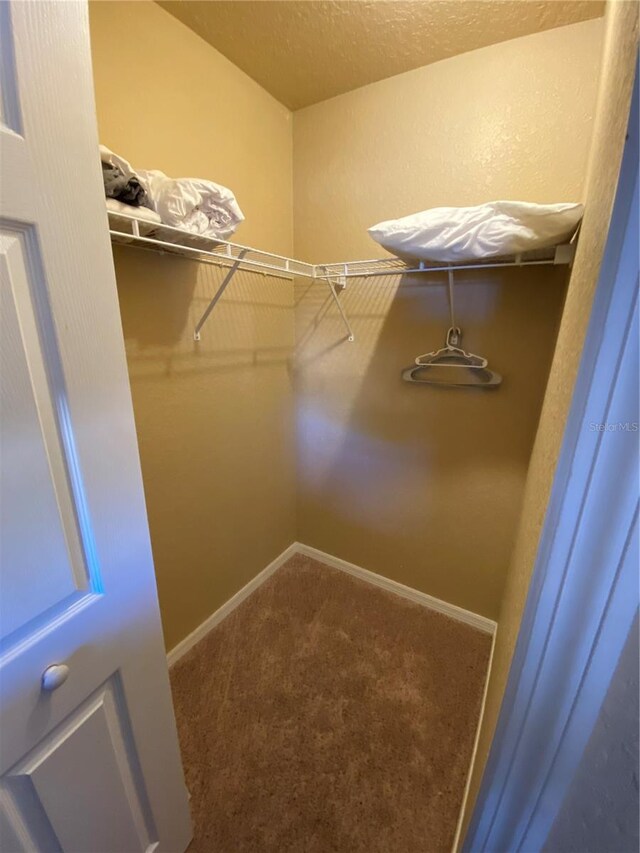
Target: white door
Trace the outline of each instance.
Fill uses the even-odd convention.
[[[24,2],[0,3],[0,99],[1,450],[0,653],[0,847],[4,853],[70,851],[77,853],[124,853],[155,850],[179,853],[188,846],[191,830],[168,681],[100,171],[86,3],[75,2]]]

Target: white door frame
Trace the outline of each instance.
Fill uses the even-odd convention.
[[[476,806],[463,848],[466,853],[485,851],[541,851],[583,754],[638,609],[638,431],[638,358],[638,77],[636,73],[629,128],[611,223],[577,382],[523,619],[495,734]],[[619,428],[624,423],[632,424],[629,430]]]

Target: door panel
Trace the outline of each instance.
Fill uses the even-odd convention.
[[[9,852],[130,853],[151,850],[168,853],[185,851],[191,836],[187,794],[182,773],[164,651],[99,160],[86,4],[52,2],[0,2],[0,256],[2,327],[0,393],[2,398],[0,540],[0,848]],[[68,667],[68,677],[52,690],[42,689],[42,672],[56,663]]]
[[[119,701],[117,685],[112,679],[41,743],[18,765],[6,774],[4,784],[25,824],[35,808],[41,811],[41,826],[51,825],[50,842],[64,850],[90,851],[94,853],[112,853],[116,851],[145,851],[151,848],[152,824],[137,764],[137,760],[123,703]]]
[[[0,504],[3,508],[3,535],[0,544],[0,610],[1,648],[8,648],[18,630],[33,629],[35,623],[41,623],[44,614],[58,611],[61,603],[74,601],[87,582],[62,450],[58,437],[54,407],[52,402],[31,299],[26,247],[21,232],[0,229],[0,368],[3,378],[0,388]],[[24,596],[25,584],[32,592]]]

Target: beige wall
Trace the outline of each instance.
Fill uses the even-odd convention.
[[[540,270],[458,274],[457,313],[467,348],[485,355],[506,380],[497,392],[475,392],[408,386],[400,381],[400,371],[420,353],[441,345],[447,325],[446,291],[443,276],[414,278],[401,284],[394,277],[354,281],[342,298],[354,326],[356,343],[344,342],[342,326],[322,287],[300,283],[297,294],[298,539],[440,598],[496,619],[518,520],[526,473],[563,304],[566,272],[546,267]],[[366,228],[377,221],[440,205],[466,205],[503,197],[545,202],[582,199],[602,44],[602,20],[593,20],[491,46],[364,87],[294,114],[294,241],[296,256],[315,262],[380,256],[381,250],[367,237]]]
[[[355,345],[342,341],[342,326],[322,287],[300,284],[296,298],[296,406],[288,363],[293,342],[292,289],[288,283],[241,272],[194,346],[191,330],[223,273],[181,260],[121,248],[116,251],[117,276],[167,647],[172,647],[295,538],[477,612],[496,618],[517,523],[525,476],[564,298],[565,272],[558,269],[458,275],[457,310],[467,347],[483,352],[506,379],[498,393],[464,393],[404,386],[398,372],[418,353],[440,344],[447,323],[446,293],[440,278],[382,279],[355,281],[343,297],[358,336]],[[485,48],[375,84],[296,113],[292,141],[291,114],[224,57],[152,2],[91,3],[92,44],[101,140],[139,166],[158,167],[173,175],[206,175],[233,188],[248,219],[236,234],[239,241],[290,254],[295,213],[295,256],[317,261],[373,256],[381,252],[366,236],[366,227],[380,219],[439,204],[469,204],[500,196],[546,201],[578,199],[582,193],[601,45],[602,22],[591,21]],[[298,437],[297,524],[294,448]],[[295,155],[295,196],[292,203],[292,151]]]
[[[170,649],[295,539],[295,517],[292,389],[287,364],[293,339],[291,283],[241,272],[204,328],[200,345],[193,344],[193,327],[223,275],[219,269],[121,247],[116,252],[116,270],[166,644]],[[100,140],[140,167],[159,168],[174,176],[194,175],[210,178],[233,188],[247,219],[237,232],[236,240],[290,255],[292,248],[292,160],[291,113],[237,68],[163,9],[150,2],[91,2],[90,20]]]
[[[585,195],[586,210],[575,264],[571,278],[554,358],[527,479],[522,514],[500,611],[499,628],[480,739],[466,810],[466,824],[472,811],[493,736],[519,629],[571,400],[604,248],[614,198],[624,141],[637,54],[638,28],[638,5],[634,2],[614,2],[608,4],[605,25],[604,53]]]

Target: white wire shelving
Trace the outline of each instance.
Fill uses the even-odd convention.
[[[154,223],[123,214],[108,211],[110,233],[112,242],[179,256],[220,266],[231,266],[241,262],[242,268],[280,277],[291,278],[295,276],[314,277],[314,265],[243,245],[209,238],[167,225]]]
[[[355,339],[348,319],[338,297],[338,291],[346,288],[347,280],[351,278],[413,274],[422,273],[548,265],[570,265],[574,257],[578,232],[569,243],[515,255],[467,263],[450,264],[399,258],[391,255],[385,258],[317,264],[312,264],[239,244],[205,237],[163,224],[158,224],[108,210],[109,232],[113,243],[179,256],[229,269],[194,330],[194,340],[200,340],[200,331],[235,274],[240,269],[291,280],[296,277],[315,279],[327,286],[347,330],[349,342]]]
[[[410,259],[405,260],[391,256],[387,258],[333,263],[316,265],[316,269],[322,271],[317,275],[328,275],[339,278],[345,278],[412,274],[414,273],[464,270],[504,268],[526,266],[568,264],[572,262],[575,251],[575,243],[567,243],[544,249],[540,249],[501,258],[493,258],[465,263],[440,263]]]

